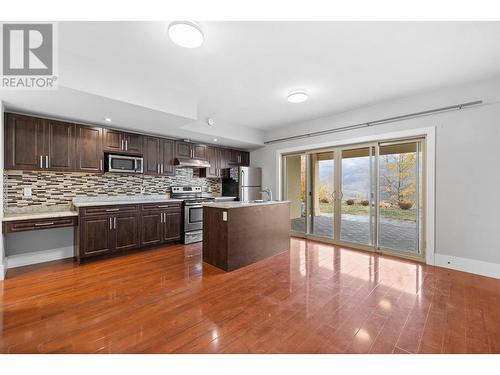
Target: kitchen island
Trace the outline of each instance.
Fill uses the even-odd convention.
[[[289,250],[290,242],[290,201],[277,201],[254,203],[235,202],[207,203],[203,205],[203,261],[226,271],[232,271]]]

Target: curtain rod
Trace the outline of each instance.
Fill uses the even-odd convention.
[[[366,127],[375,126],[383,124],[412,118],[425,116],[437,113],[455,110],[460,110],[467,107],[483,104],[483,100],[478,100],[476,101],[468,102],[424,111],[418,112],[372,121],[351,125],[309,133],[266,141],[263,144],[270,144],[293,140],[319,136]]]

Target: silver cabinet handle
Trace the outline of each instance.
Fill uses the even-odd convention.
[[[115,231],[117,226],[117,221],[116,217],[113,218],[114,226]]]
[[[112,227],[112,219],[110,216],[109,221],[109,228],[111,231]]]
[[[40,155],[40,168],[43,168],[43,157],[44,156]]]
[[[106,212],[116,212],[120,210],[119,208],[114,208],[116,209],[106,209]]]
[[[47,226],[54,225],[54,222],[49,222],[45,223],[35,223],[35,226]]]
[[[125,150],[128,150],[128,140],[125,140]]]
[[[121,144],[120,149],[123,150],[124,148],[124,141],[125,140],[121,139]]]
[[[157,172],[159,175],[160,171],[160,165],[158,162],[157,167]]]
[[[164,166],[162,162],[161,172],[163,175],[164,171]]]
[[[49,155],[45,156],[45,160],[46,168],[47,168],[51,167],[49,165],[49,156],[47,156]]]
[[[99,170],[101,170],[102,172],[103,168],[103,161],[104,160],[100,159],[100,163]]]
[[[162,211],[161,216],[160,222],[163,223],[164,222],[163,219],[163,213]]]

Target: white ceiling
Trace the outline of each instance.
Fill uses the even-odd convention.
[[[116,126],[135,127],[147,132],[197,137],[207,141],[216,136],[225,140],[228,144],[251,148],[262,143],[265,131],[283,125],[338,112],[380,101],[500,75],[500,22],[293,22],[199,22],[207,39],[199,49],[184,49],[173,44],[167,37],[168,22],[64,22],[59,24],[59,73],[61,86],[69,89],[50,97],[67,96],[78,91],[122,103],[126,116],[121,116],[120,106],[111,106],[114,113],[95,113],[107,109],[97,106],[76,110],[66,116],[85,120],[92,114],[93,118],[113,117],[121,120]],[[65,107],[49,106],[33,99],[17,94],[8,96],[6,101],[19,108],[34,106],[39,112],[61,111],[52,115],[65,115]],[[286,102],[286,93],[295,88],[306,88],[310,93],[310,100],[299,105]],[[142,117],[163,112],[175,118],[175,122],[164,118],[161,125],[152,126],[150,119],[139,123],[140,117],[131,115],[135,107]],[[208,127],[204,122],[208,115],[216,120],[216,127]]]

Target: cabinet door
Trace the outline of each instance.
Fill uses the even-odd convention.
[[[158,164],[159,166],[159,157],[160,143],[160,139],[155,137],[144,137],[144,174],[153,174],[155,175],[159,173]]]
[[[112,218],[113,222],[113,244],[114,242],[113,251],[122,251],[130,249],[138,248],[140,246],[139,241],[139,221],[137,213],[134,214],[115,216]]]
[[[217,158],[219,162],[219,167],[220,169],[224,169],[229,168],[228,157],[228,151],[227,149],[219,148],[217,150]]]
[[[227,159],[228,165],[233,166],[237,166],[239,163],[239,151],[231,149],[228,149],[227,152]]]
[[[76,128],[75,124],[51,120],[46,120],[46,133],[48,137],[48,149],[46,163],[45,167],[51,170],[66,171],[70,171],[75,169],[75,151],[76,142],[75,138]]]
[[[103,216],[91,218],[80,218],[80,256],[94,255],[101,254],[110,253],[112,244],[110,236],[112,224],[111,222],[112,218],[108,215],[107,216]]]
[[[207,146],[205,145],[194,144],[193,146],[192,144],[192,158],[195,159],[207,160]]]
[[[161,139],[161,148],[162,170],[162,174],[168,176],[175,176],[174,153],[175,141],[168,139]]]
[[[192,144],[190,143],[177,141],[176,143],[175,141],[175,156],[178,157],[188,158],[192,158]]]
[[[218,173],[219,166],[218,155],[218,149],[214,147],[208,147],[207,152],[208,162],[210,163],[210,167],[209,168],[205,168],[205,171],[200,174],[203,177],[211,178],[215,178],[219,176]]]
[[[164,240],[166,241],[179,240],[181,237],[182,219],[182,215],[180,211],[170,212],[166,210],[164,217],[165,217],[164,230]]]
[[[103,129],[103,149],[106,151],[124,151],[124,138],[122,132],[110,129]]]
[[[102,132],[102,128],[77,125],[76,148],[77,152],[76,168],[81,171],[96,172],[102,172],[103,168]]]
[[[159,211],[154,211],[152,212],[143,212],[141,218],[141,246],[148,246],[163,243],[163,227],[162,218],[163,212]]]
[[[126,153],[127,152],[137,154],[142,154],[143,152],[143,136],[138,134],[126,133],[124,136],[125,144],[124,144]]]
[[[5,150],[6,168],[10,169],[35,170],[42,169],[43,158],[45,154],[45,128],[42,120],[27,116],[12,114],[5,114],[6,130],[6,141]]]
[[[243,166],[249,166],[250,164],[250,156],[249,152],[244,152],[243,150],[241,153],[241,158],[240,165]]]

